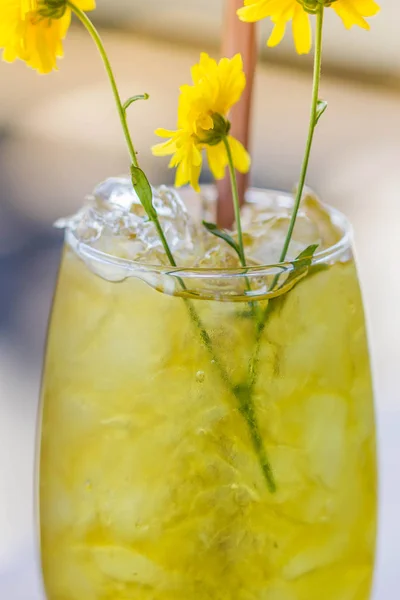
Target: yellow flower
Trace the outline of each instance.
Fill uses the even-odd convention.
[[[222,179],[229,161],[224,139],[229,143],[235,168],[244,173],[250,169],[250,157],[241,143],[229,134],[230,124],[227,119],[230,109],[239,101],[246,84],[241,55],[237,55],[232,59],[223,58],[218,63],[202,52],[199,63],[192,68],[193,85],[181,86],[178,113],[178,127],[176,131],[161,129],[156,130],[157,136],[169,138],[166,142],[153,146],[153,154],[157,156],[173,155],[169,167],[177,167],[176,182],[177,187],[190,183],[195,190],[199,190],[199,178],[203,162],[202,157],[202,149],[206,150],[211,171],[216,179]]]
[[[292,21],[293,35],[296,49],[299,54],[309,53],[312,43],[312,35],[309,17],[309,13],[303,7],[302,0],[244,0],[244,6],[237,11],[241,21],[254,22],[270,17],[275,26],[268,41],[269,46],[279,45],[284,36],[287,23]],[[373,0],[325,0],[325,6],[331,6],[342,20],[347,29],[355,25],[369,30],[369,25],[364,17],[371,17],[378,13],[380,9],[378,4]],[[303,0],[303,3],[312,8],[317,6],[319,0]]]
[[[71,9],[67,4],[66,0],[0,0],[0,47],[3,51],[3,60],[10,62],[19,59],[23,60],[31,67],[41,73],[47,73],[57,68],[57,58],[62,57],[63,53],[62,41],[65,37],[71,22]],[[96,4],[94,0],[76,0],[74,5],[85,11],[93,10]]]
[[[174,154],[169,165],[170,168],[177,168],[175,185],[179,187],[188,183],[197,191],[199,191],[199,184],[198,184],[202,166],[202,145],[200,145],[193,134],[182,129],[175,131],[171,131],[164,129],[157,129],[156,134],[161,137],[170,138],[167,142],[159,144],[153,147],[153,155],[162,157]]]

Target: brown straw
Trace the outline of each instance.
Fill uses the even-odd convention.
[[[247,82],[246,88],[241,100],[233,109],[230,118],[232,125],[231,133],[248,148],[249,144],[250,123],[253,89],[255,68],[257,59],[256,30],[255,25],[241,22],[235,12],[243,5],[243,0],[227,0],[222,49],[222,55],[231,58],[237,53],[242,54]],[[219,225],[226,228],[231,227],[234,220],[234,214],[229,176],[217,183],[218,192],[217,219]],[[248,176],[237,173],[238,179],[239,196],[242,203],[248,182]]]

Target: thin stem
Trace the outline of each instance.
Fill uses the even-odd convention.
[[[191,319],[199,331],[200,337],[219,372],[221,377],[237,400],[239,409],[247,422],[250,436],[268,486],[272,493],[276,489],[271,469],[267,458],[262,439],[256,420],[254,405],[251,396],[242,388],[237,388],[232,385],[228,373],[215,354],[212,341],[203,324],[196,310],[188,298],[184,298]],[[69,0],[67,0],[67,4],[85,27],[94,41],[99,51],[105,66],[110,81],[131,160],[134,166],[138,168],[138,162],[126,119],[126,111],[132,102],[140,97],[130,98],[123,106],[111,65],[99,34],[87,15]],[[240,219],[238,190],[232,156],[229,144],[226,139],[226,145],[230,167],[232,186],[234,195],[236,222],[237,222],[242,265],[246,267],[243,247],[243,243]],[[165,235],[158,218],[152,218],[169,261],[173,268],[177,266]],[[183,279],[177,278],[183,290],[187,289]]]
[[[153,219],[154,224],[156,228],[167,256],[170,263],[172,267],[177,267],[177,265],[169,246],[165,235],[160,223],[159,219],[157,218],[158,219]],[[184,289],[186,287],[184,283],[181,279],[179,279],[181,284]]]
[[[243,236],[240,211],[240,204],[237,180],[232,153],[228,138],[225,136],[223,139],[227,154],[231,185],[235,217],[238,237],[239,257],[242,267],[246,267],[247,266],[244,248]],[[257,319],[261,318],[259,306],[256,302],[250,302],[251,311]],[[245,275],[245,281],[247,289],[250,293],[252,290],[251,284],[249,278]]]
[[[134,166],[138,167],[138,163],[136,153],[129,130],[127,122],[126,113],[122,103],[112,68],[100,36],[93,24],[87,15],[71,1],[67,0],[67,4],[71,9],[90,34],[98,49],[104,64],[112,89],[117,107],[120,120],[127,144],[131,160]]]
[[[321,74],[322,54],[322,40],[324,13],[324,7],[321,3],[317,13],[316,36],[313,78],[312,99],[309,129],[299,182],[290,224],[283,248],[280,257],[280,262],[284,262],[287,256],[288,250],[293,233],[301,201],[307,174],[314,135],[317,122],[317,112]],[[263,315],[263,319],[259,322],[256,337],[256,348],[251,362],[250,371],[250,391],[251,393],[257,380],[258,372],[259,356],[261,345],[261,339],[266,326],[267,320],[272,308],[271,299],[268,303]],[[278,273],[274,278],[270,288],[271,292],[275,287],[280,275]]]
[[[276,492],[277,487],[272,469],[267,454],[259,427],[254,402],[252,395],[252,386],[244,385],[234,386],[231,382],[229,375],[224,366],[215,353],[212,341],[203,324],[200,317],[188,298],[184,298],[190,317],[199,330],[200,336],[206,348],[210,355],[215,367],[219,372],[221,378],[227,386],[237,403],[239,412],[243,416],[248,428],[248,432],[265,480],[268,488],[271,493]]]
[[[235,218],[238,236],[238,242],[240,253],[239,257],[243,267],[246,267],[246,261],[244,249],[243,236],[241,223],[240,206],[239,194],[238,190],[237,179],[233,159],[231,148],[227,136],[223,137],[223,142],[225,146],[227,154],[228,161],[228,165],[230,176],[234,208]]]
[[[259,430],[257,417],[252,394],[252,381],[249,385],[231,387],[231,391],[235,397],[238,403],[238,408],[247,423],[250,437],[269,490],[273,494],[276,490],[276,485],[272,469],[269,461],[261,434]],[[244,249],[242,226],[241,225],[240,204],[236,173],[234,165],[232,153],[228,138],[225,136],[223,139],[227,154],[236,224],[238,237],[239,256],[242,267],[247,267]],[[252,301],[250,305],[253,314],[257,319],[259,316],[258,305]],[[248,291],[251,291],[251,285],[248,277],[246,275],[245,280]],[[258,318],[257,332],[262,324]],[[221,372],[221,366],[217,363],[217,366]],[[224,379],[224,372],[220,373]]]
[[[137,100],[142,99],[148,99],[148,94],[140,95],[129,98],[123,105],[119,92],[113,70],[100,36],[93,24],[87,15],[72,2],[69,0],[66,2],[71,9],[90,34],[98,49],[102,59],[110,81],[116,104],[122,127],[127,144],[132,164],[136,167],[138,167],[137,155],[133,144],[127,121],[126,112],[130,105]],[[159,221],[157,217],[154,222],[167,256],[172,266],[176,267],[176,263],[170,249],[166,238]]]
[[[280,262],[284,262],[286,258],[296,221],[302,197],[306,179],[316,124],[317,110],[319,95],[319,91],[321,75],[322,53],[322,37],[324,13],[324,6],[320,4],[317,12],[316,35],[314,62],[314,71],[313,80],[312,99],[310,121],[305,153],[303,160],[298,188],[295,200],[293,212],[287,235],[285,241],[280,258]]]

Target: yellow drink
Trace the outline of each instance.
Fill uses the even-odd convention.
[[[255,416],[277,488],[274,493],[268,489],[247,423],[231,390],[247,381],[256,346],[256,327],[246,302],[190,300],[212,342],[214,352],[230,379],[228,386],[193,322],[186,299],[155,290],[148,283],[132,277],[115,284],[92,273],[70,248],[65,249],[50,330],[43,394],[40,500],[42,558],[47,600],[367,600],[370,596],[375,547],[376,479],[373,401],[362,304],[353,260],[349,259],[312,272],[287,293],[274,300],[262,334],[252,393]],[[258,304],[264,310],[268,302]]]

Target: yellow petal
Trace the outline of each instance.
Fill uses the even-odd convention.
[[[42,73],[47,73],[57,68],[57,58],[64,56],[62,42],[69,28],[71,19],[71,11],[68,7],[60,19],[43,19],[35,15],[38,5],[37,0],[9,0],[4,4],[3,0],[0,4],[0,47],[4,48],[3,59],[12,61],[18,58],[24,61],[31,67]]]
[[[362,17],[370,17],[376,15],[380,9],[379,5],[373,0],[338,0],[331,5],[342,20],[345,27],[349,29],[353,26],[356,25],[364,29],[369,29],[370,27],[367,21]]]
[[[215,75],[217,68],[217,64],[215,60],[210,57],[206,52],[202,52],[200,56],[200,60],[198,64],[194,65],[191,70],[192,78],[193,82],[195,85],[201,82],[205,76],[206,77],[210,75]]]
[[[95,9],[96,7],[96,0],[74,0],[74,4],[79,8],[84,11],[90,11]]]
[[[199,179],[201,171],[201,165],[194,165],[186,160],[181,162],[178,166],[176,173],[175,183],[176,187],[181,187],[187,184],[191,185],[195,191],[200,191],[199,184]]]
[[[251,164],[251,158],[248,152],[244,147],[242,143],[232,136],[228,136],[228,140],[230,147],[232,155],[234,165],[237,170],[242,173],[246,173],[250,170]]]
[[[286,22],[283,20],[278,21],[280,22],[275,23],[273,30],[268,40],[267,45],[270,47],[274,47],[278,45],[282,40],[284,36],[286,28]]]
[[[240,54],[236,54],[232,59],[222,58],[218,65],[218,79],[219,83],[214,103],[212,107],[213,111],[226,117],[231,107],[238,102],[246,86],[246,80],[243,68],[243,60]]]
[[[219,180],[224,178],[225,174],[225,170],[228,163],[228,160],[225,146],[222,141],[218,145],[212,146],[207,146],[207,157],[210,169],[215,179]]]
[[[151,149],[154,156],[160,157],[167,156],[176,152],[177,148],[176,145],[176,141],[172,139],[171,139],[167,141],[159,144],[154,145]]]
[[[239,17],[239,19],[245,22],[256,22],[261,20],[265,18],[270,15],[269,6],[269,0],[254,0],[251,2],[245,2],[245,6],[237,10],[237,14]]]
[[[312,44],[312,33],[309,16],[299,4],[294,13],[292,26],[293,28],[293,33],[296,50],[298,54],[306,54],[310,52]]]
[[[365,17],[370,17],[374,16],[380,12],[380,6],[373,0],[346,0],[350,3],[354,5],[361,14]],[[342,1],[344,0],[340,0],[338,1]]]
[[[199,180],[201,171],[201,166],[193,166],[191,171],[190,184],[192,187],[196,192],[200,192]]]
[[[175,184],[176,187],[181,187],[186,184],[189,183],[189,178],[187,172],[183,163],[181,163],[178,167],[176,171]]]
[[[172,130],[168,130],[163,128],[159,128],[155,130],[155,134],[160,137],[162,137],[169,138],[174,136],[177,132]]]

